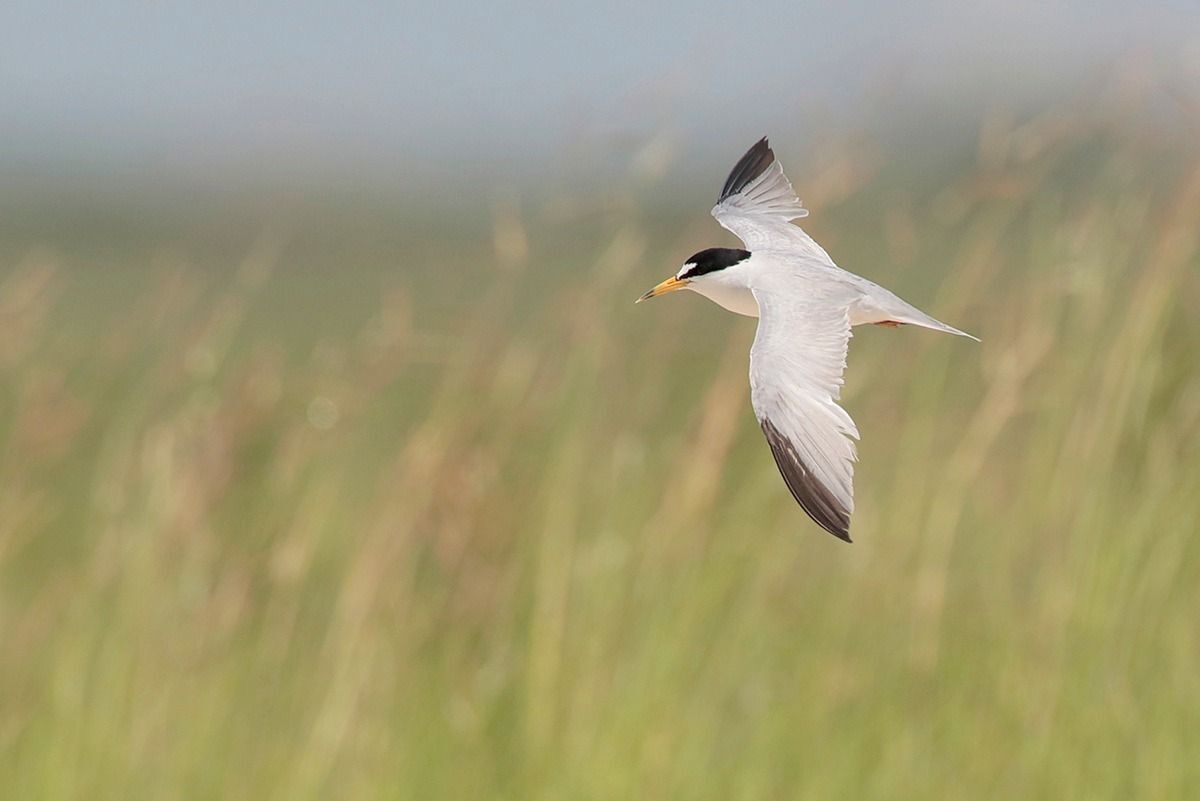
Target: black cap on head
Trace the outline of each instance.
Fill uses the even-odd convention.
[[[679,275],[679,279],[688,279],[725,269],[746,259],[751,255],[748,250],[729,248],[709,248],[695,254],[686,261],[684,271]]]

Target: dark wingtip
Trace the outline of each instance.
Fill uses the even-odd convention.
[[[729,175],[723,187],[717,202],[719,203],[730,197],[739,193],[742,189],[766,170],[775,160],[775,156],[769,144],[768,139],[764,136],[747,151],[737,163]]]
[[[848,510],[843,507],[826,487],[816,480],[811,471],[800,458],[794,446],[766,417],[759,421],[778,468],[793,497],[814,522],[839,539],[848,543],[852,541],[849,535],[850,514]]]

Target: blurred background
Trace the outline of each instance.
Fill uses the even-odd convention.
[[[1183,799],[1200,787],[1200,315],[1200,11],[1193,2],[820,3],[547,5],[517,0],[493,5],[146,4],[8,4],[0,14],[0,787],[26,799]],[[852,546],[821,533],[788,496],[750,411],[746,371],[754,324],[688,295],[634,307],[632,301],[701,248],[735,243],[707,214],[731,165],[766,133],[811,213],[804,225],[840,263],[983,340],[981,345],[913,329],[857,329],[843,399],[862,431]]]

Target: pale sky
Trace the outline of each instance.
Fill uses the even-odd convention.
[[[528,163],[544,148],[558,148],[578,130],[634,136],[666,127],[688,140],[725,148],[766,131],[833,124],[804,117],[814,107],[852,119],[871,112],[882,85],[901,98],[946,95],[985,105],[1068,84],[1129,51],[1173,54],[1200,50],[1200,2],[1181,0],[1136,4],[1111,0],[874,3],[854,2],[665,2],[547,3],[521,0],[499,3],[427,1],[394,5],[361,3],[6,3],[0,21],[0,164],[16,161],[83,169],[97,164],[252,165],[288,169],[305,165],[421,165],[428,174],[440,160]]]

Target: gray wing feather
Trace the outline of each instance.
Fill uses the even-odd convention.
[[[802,205],[765,137],[754,145],[735,166],[726,181],[712,214],[721,225],[739,237],[750,251],[816,245],[803,231],[790,224],[791,220],[807,216],[808,212]]]
[[[839,538],[849,541],[849,523],[853,508],[853,466],[857,429],[852,419],[836,402],[839,396],[850,334],[848,304],[850,297],[842,286],[833,284],[797,286],[795,277],[783,278],[777,285],[757,288],[753,291],[760,310],[759,326],[751,353],[750,383],[752,404],[781,474],[796,500],[815,522]]]

